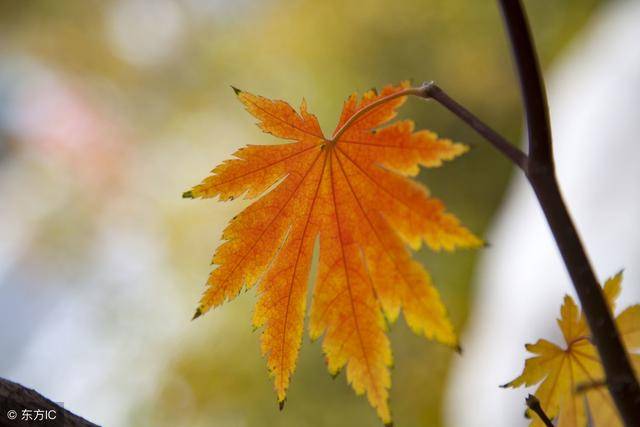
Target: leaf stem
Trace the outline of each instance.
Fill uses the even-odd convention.
[[[348,119],[334,134],[331,138],[326,141],[331,144],[335,143],[353,123],[372,110],[385,103],[396,98],[411,95],[420,95],[421,87],[410,87],[376,100],[359,110]]]
[[[396,98],[404,96],[416,96],[427,99],[434,99],[465,122],[491,143],[495,148],[509,159],[513,163],[524,171],[527,163],[527,156],[520,150],[482,121],[472,113],[445,93],[434,81],[427,82],[420,86],[407,88],[393,94],[378,99],[359,110],[348,119],[335,133],[332,138],[327,141],[334,144],[353,123],[372,110],[385,103]]]

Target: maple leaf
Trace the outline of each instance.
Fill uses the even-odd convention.
[[[540,402],[542,408],[550,418],[557,418],[557,427],[583,427],[587,425],[587,410],[593,421],[595,426],[622,426],[617,410],[603,381],[605,377],[597,350],[591,341],[589,329],[583,312],[579,311],[573,299],[569,296],[565,296],[558,323],[564,338],[566,347],[562,348],[544,339],[540,339],[534,344],[527,344],[525,349],[537,355],[526,360],[522,375],[502,387],[531,386],[540,383],[535,393]],[[640,305],[634,305],[627,308],[616,317],[616,323],[627,350],[636,352],[629,354],[636,372],[640,371],[640,330]],[[622,272],[606,281],[603,289],[607,302],[613,312],[615,307],[615,302],[621,290]],[[545,424],[533,414],[531,426],[541,427]]]
[[[386,332],[386,320],[395,321],[401,309],[408,324],[417,333],[455,347],[458,343],[442,302],[427,272],[411,256],[406,244],[417,250],[423,242],[435,250],[479,246],[483,243],[446,211],[442,202],[430,196],[426,188],[406,177],[418,174],[419,166],[435,167],[468,151],[466,146],[443,139],[428,131],[414,131],[413,121],[403,120],[381,127],[396,116],[396,111],[414,89],[403,83],[397,86],[386,86],[379,95],[373,90],[365,93],[359,102],[355,93],[348,98],[333,136],[325,138],[315,116],[309,113],[304,99],[298,113],[285,101],[271,100],[233,88],[246,110],[258,119],[258,125],[263,131],[294,142],[277,145],[249,145],[234,153],[235,158],[222,163],[201,183],[183,196],[231,200],[242,195],[250,199],[262,196],[232,220],[223,232],[224,243],[216,250],[213,261],[217,266],[210,275],[195,317],[235,297],[244,286],[248,288],[259,282],[258,299],[253,318],[254,328],[264,327],[261,339],[261,349],[273,377],[278,400],[282,408],[301,344],[308,281],[314,243],[319,236],[319,265],[310,314],[309,331],[313,340],[325,335],[322,346],[330,374],[336,374],[346,366],[347,380],[358,394],[364,393],[384,423],[392,422],[388,402],[392,354]]]

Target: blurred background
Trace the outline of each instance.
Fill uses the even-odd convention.
[[[35,389],[91,421],[108,426],[380,426],[366,399],[355,395],[342,376],[334,380],[327,374],[320,346],[305,337],[285,410],[280,413],[250,319],[255,297],[253,290],[194,322],[190,321],[209,271],[209,262],[225,223],[247,203],[182,200],[181,193],[204,178],[214,166],[244,144],[269,144],[275,139],[259,131],[233,95],[230,85],[297,105],[304,96],[326,132],[334,127],[346,95],[406,79],[435,80],[448,92],[513,141],[521,140],[522,111],[499,11],[494,1],[444,0],[364,0],[359,2],[296,0],[31,0],[0,0],[0,375]],[[419,178],[474,232],[485,237],[501,202],[511,174],[510,165],[450,114],[433,104],[410,99],[401,115],[413,117],[419,126],[473,146],[468,155],[441,169],[422,172]],[[469,377],[450,383],[451,361],[460,358],[445,347],[412,335],[402,319],[390,329],[394,358],[391,406],[398,427],[459,425],[454,416],[445,417],[445,397],[468,385]],[[592,0],[525,0],[544,69],[560,61],[578,35],[587,33],[602,11],[623,3]],[[431,272],[458,331],[469,331],[469,317],[482,285],[473,276],[479,259],[485,251],[448,254],[421,251],[415,255]],[[507,377],[495,378],[492,387],[517,375],[525,354],[514,355],[516,369]],[[551,329],[560,301],[553,300],[547,322]],[[525,338],[508,341],[520,351]],[[562,293],[571,288],[563,275]],[[523,407],[515,406],[521,425]]]

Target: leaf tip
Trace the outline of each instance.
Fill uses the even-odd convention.
[[[183,198],[190,198],[190,199],[194,198],[193,194],[191,190],[183,192],[182,197]]]
[[[342,370],[340,369],[339,369],[334,372],[329,372],[330,375],[333,380],[335,380],[340,374]]]

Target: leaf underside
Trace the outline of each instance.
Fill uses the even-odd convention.
[[[301,343],[306,309],[305,305],[313,247],[318,236],[320,244],[318,275],[310,309],[309,332],[312,339],[324,336],[322,346],[330,374],[336,374],[345,367],[348,381],[359,395],[364,393],[384,423],[392,422],[388,402],[392,356],[386,332],[386,320],[394,322],[401,310],[412,331],[456,348],[457,339],[438,293],[425,269],[412,259],[407,245],[416,250],[424,243],[435,251],[479,246],[483,243],[461,224],[427,189],[410,178],[418,173],[420,167],[438,167],[467,151],[466,146],[443,139],[428,131],[414,131],[413,121],[403,120],[388,124],[407,97],[401,96],[382,103],[354,120],[338,138],[325,138],[316,117],[308,112],[304,100],[298,113],[287,102],[271,100],[235,89],[236,94],[263,131],[292,142],[276,145],[248,145],[235,152],[233,158],[217,166],[203,182],[186,193],[184,197],[232,199],[242,196],[256,200],[229,223],[222,235],[223,242],[216,251],[212,262],[218,266],[210,275],[195,317],[237,296],[242,288],[258,285],[258,299],[253,318],[254,327],[262,327],[261,348],[274,379],[278,402],[284,401]],[[351,117],[371,103],[407,89],[407,82],[396,86],[387,86],[379,94],[369,90],[359,101],[355,93],[346,100],[335,134]]]
[[[525,367],[522,374],[503,387],[531,386],[540,383],[535,393],[545,413],[551,418],[557,418],[557,427],[585,427],[590,416],[595,427],[623,426],[608,390],[603,383],[605,375],[595,346],[591,343],[590,334],[584,315],[578,308],[570,296],[565,296],[558,323],[563,335],[566,347],[562,348],[544,339],[539,340],[534,344],[527,344],[526,349],[536,355],[525,361]],[[640,355],[636,353],[640,348],[640,305],[633,305],[622,311],[616,318],[616,323],[626,348],[631,352],[630,356],[636,372],[640,372]],[[603,290],[612,312],[621,289],[622,272],[607,280]],[[543,422],[533,413],[530,426],[544,427]]]

